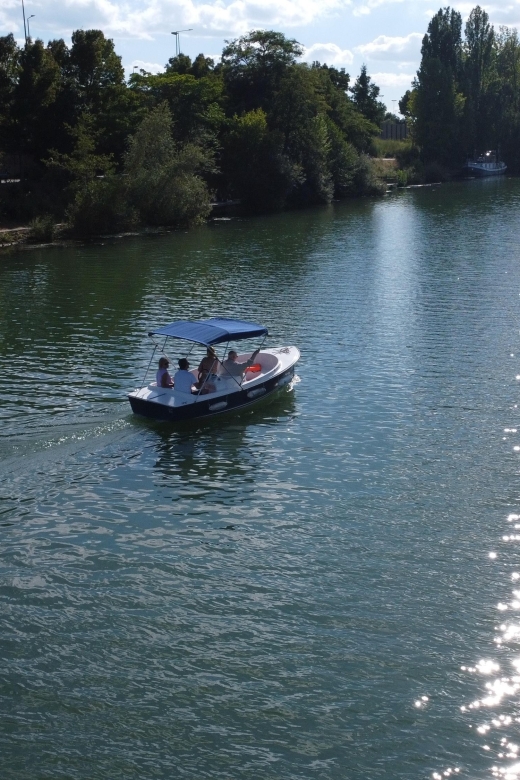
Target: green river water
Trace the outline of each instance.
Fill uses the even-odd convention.
[[[0,777],[4,780],[326,780],[515,779],[520,777],[520,536],[519,425],[520,180],[497,179],[406,190],[380,201],[362,200],[264,218],[220,220],[193,232],[19,252],[0,256]],[[234,315],[269,327],[269,346],[296,344],[302,354],[293,388],[251,411],[180,430],[132,416],[125,394],[139,385],[151,355],[148,331],[172,320]]]

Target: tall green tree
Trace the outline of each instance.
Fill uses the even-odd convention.
[[[366,65],[363,64],[359,75],[351,90],[353,101],[356,107],[369,121],[378,126],[380,126],[384,119],[386,111],[386,106],[378,99],[380,92],[380,88],[372,82],[371,78],[367,73]]]
[[[301,173],[297,166],[293,165],[284,151],[284,138],[281,131],[269,129],[265,112],[259,108],[240,116],[234,115],[223,138],[222,169],[230,188],[229,195],[240,198],[245,208],[251,211],[277,210],[283,207],[291,191],[298,182]]]
[[[15,101],[15,92],[19,77],[21,52],[12,33],[6,36],[0,37],[0,154],[15,151],[17,147],[17,134],[13,112]]]
[[[240,113],[257,108],[268,109],[269,103],[287,69],[296,63],[296,59],[303,53],[303,48],[295,39],[288,39],[281,33],[273,31],[255,30],[233,41],[227,41],[223,51],[220,66],[233,113]]]
[[[13,92],[13,104],[11,113],[18,151],[25,156],[30,156],[32,162],[39,162],[45,155],[52,141],[52,131],[54,127],[53,109],[60,86],[60,70],[50,50],[46,48],[41,40],[29,41],[20,53],[18,78]]]
[[[489,22],[489,15],[478,5],[471,11],[465,26],[464,61],[464,70],[466,79],[465,88],[467,99],[466,111],[467,119],[467,151],[471,152],[476,147],[486,147],[493,144],[493,95],[489,101],[487,96],[494,77],[495,42],[494,29]]]
[[[172,137],[172,118],[168,105],[164,102],[152,110],[144,119],[136,132],[130,140],[125,162],[125,172],[128,178],[128,193],[130,202],[140,214],[141,219],[145,224],[158,225],[190,225],[202,221],[210,212],[210,193],[203,177],[204,173],[213,170],[213,158],[201,147],[190,143],[180,146]]]
[[[414,132],[424,162],[436,162],[449,166],[461,163],[464,153],[463,131],[465,98],[459,86],[462,63],[462,41],[461,36],[462,20],[459,13],[449,8],[439,10],[430,22],[422,43],[420,68],[417,74],[413,104],[415,113]]]

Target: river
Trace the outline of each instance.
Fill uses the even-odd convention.
[[[0,257],[0,750],[2,780],[259,780],[352,780],[520,777],[520,539],[519,424],[520,180],[497,179],[406,190],[380,201],[360,200],[298,212],[251,219],[220,220],[195,231],[5,254]],[[296,344],[302,352],[293,389],[241,416],[219,418],[204,426],[179,430],[132,416],[125,394],[139,384],[151,354],[147,331],[172,320],[219,315],[260,321],[269,328],[269,346]]]

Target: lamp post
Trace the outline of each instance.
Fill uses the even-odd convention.
[[[33,18],[35,17],[34,13],[27,18],[27,37],[30,41],[30,25],[29,23],[31,18]]]
[[[22,1],[22,9],[24,26],[24,30],[25,44],[27,44],[27,35],[26,20],[25,13],[24,4],[23,0]]]
[[[184,30],[176,31],[171,32],[172,35],[176,36],[176,56],[177,56],[181,53],[180,48],[180,40],[179,36],[181,32],[185,32],[192,31],[193,28],[189,28]]]

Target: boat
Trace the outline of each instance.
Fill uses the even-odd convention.
[[[154,349],[141,387],[129,393],[128,397],[133,413],[157,420],[166,420],[174,422],[198,420],[245,408],[273,394],[290,383],[294,376],[295,365],[301,356],[296,346],[285,346],[274,348],[263,348],[268,332],[267,328],[258,324],[236,319],[214,317],[206,320],[195,321],[179,320],[147,333],[154,343]],[[218,359],[218,371],[199,382],[198,369],[192,369],[193,383],[190,393],[160,386],[154,381],[148,382],[147,377],[153,364],[155,380],[155,358],[158,352],[167,357],[165,350],[169,340],[185,342],[188,346],[184,356],[196,355],[197,347],[214,348]],[[257,352],[245,351],[238,353],[237,362],[250,364],[241,376],[232,376],[225,368],[223,364],[231,343],[250,339],[263,339]],[[220,357],[218,353],[219,346],[222,350]]]
[[[506,163],[500,161],[498,153],[494,151],[489,151],[473,159],[468,159],[464,166],[464,171],[465,175],[480,177],[496,176],[504,174],[507,169]]]

